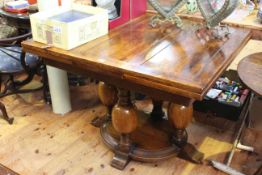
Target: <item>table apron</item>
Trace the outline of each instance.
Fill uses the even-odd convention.
[[[103,81],[106,83],[114,85],[114,86],[124,88],[135,92],[139,92],[147,95],[155,99],[160,100],[164,100],[168,101],[187,106],[191,104],[194,100],[195,99],[185,97],[183,96],[168,92],[154,88],[148,87],[145,83],[144,85],[136,83],[133,83],[124,79],[122,79],[114,75],[110,74],[110,75],[103,73],[95,72],[91,70],[87,69],[80,68],[77,66],[75,67],[71,65],[66,63],[62,63],[58,61],[52,60],[54,59],[50,60],[47,58],[41,58],[44,60],[45,64],[49,65],[69,71],[73,73],[76,73],[92,77],[93,78],[98,80]]]

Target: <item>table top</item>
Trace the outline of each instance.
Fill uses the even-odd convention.
[[[201,100],[208,90],[231,62],[243,46],[247,43],[251,36],[250,30],[235,28],[230,28],[231,33],[226,40],[213,39],[206,41],[196,36],[196,32],[197,24],[190,21],[184,21],[184,28],[180,29],[174,26],[169,26],[168,31],[157,28],[152,28],[149,24],[152,14],[147,14],[132,21],[109,32],[109,34],[68,51],[56,48],[51,48],[43,49],[47,45],[29,40],[22,42],[23,50],[44,57],[47,63],[61,68],[71,69],[86,70],[94,76],[101,75],[99,78],[104,81],[121,86],[126,86],[132,90],[134,89],[147,94],[150,89],[158,90],[165,93],[174,94],[184,97],[194,99]]]
[[[262,96],[262,52],[258,53],[256,53],[248,56],[241,60],[241,61],[238,66],[238,73],[240,77],[240,78],[246,86],[247,86],[253,91],[259,95]]]

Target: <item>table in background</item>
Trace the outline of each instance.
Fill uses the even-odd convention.
[[[41,56],[47,64],[70,71],[88,75],[104,82],[99,84],[99,96],[103,104],[108,105],[110,115],[104,120],[101,119],[101,134],[105,143],[116,152],[111,165],[122,170],[126,165],[130,158],[141,161],[155,161],[167,158],[175,155],[187,145],[187,133],[185,129],[192,119],[192,103],[196,100],[202,100],[209,89],[251,37],[250,30],[235,28],[230,28],[231,33],[228,38],[223,40],[213,39],[207,41],[203,38],[199,38],[195,33],[197,26],[194,22],[184,21],[184,25],[182,30],[170,25],[167,30],[163,28],[150,28],[149,21],[152,15],[147,14],[111,31],[108,35],[104,36],[74,49],[67,51],[56,48],[47,48],[46,45],[30,40],[23,42],[23,48],[26,52],[30,52]],[[150,117],[141,112],[137,112],[130,99],[130,91],[135,91],[140,92],[152,97],[154,106]],[[163,119],[162,100],[170,101],[168,109],[168,121]],[[116,96],[118,90],[118,102]]]
[[[13,25],[19,28],[23,28],[27,29],[30,28],[30,24],[29,13],[14,13],[8,12],[0,8],[0,15],[1,15],[7,19],[9,24],[12,25]]]
[[[246,86],[250,88],[253,92],[259,96],[262,96],[262,52],[258,52],[260,53],[256,53],[249,55],[241,60],[238,66],[238,73],[240,78]]]

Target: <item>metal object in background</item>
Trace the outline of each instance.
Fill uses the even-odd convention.
[[[218,26],[222,20],[223,20],[227,17],[234,11],[238,4],[239,0],[224,0],[221,4],[221,0],[220,1],[216,0],[195,0],[197,1],[197,5],[200,10],[200,11],[206,22],[206,27],[211,28]],[[148,1],[151,5],[159,14],[159,15],[153,17],[151,21],[151,25],[154,27],[159,24],[164,23],[162,22],[168,21],[180,27],[182,26],[182,22],[180,18],[176,15],[176,13],[181,7],[187,3],[188,3],[192,2],[188,0],[178,0],[174,2],[167,7],[162,6],[159,2],[158,0],[148,0]]]
[[[186,6],[188,14],[189,13],[195,13],[196,12],[198,8],[196,0],[188,0]]]
[[[210,161],[211,165],[217,169],[230,175],[246,175],[230,167],[231,162],[235,152],[236,148],[252,152],[254,151],[254,148],[249,146],[242,145],[240,142],[240,138],[245,125],[247,123],[248,126],[250,123],[249,112],[251,108],[253,101],[254,97],[254,93],[252,92],[248,103],[246,104],[245,105],[243,110],[241,114],[242,121],[241,122],[240,128],[239,128],[237,133],[229,155],[227,159],[225,164],[223,164],[213,160]]]
[[[242,173],[237,171],[234,169],[228,166],[226,166],[226,165],[216,161],[212,160],[210,161],[212,165],[212,166],[221,171],[230,175],[246,175]]]
[[[252,105],[254,97],[254,93],[252,91],[251,94],[249,101],[248,106],[247,108],[244,108],[244,115],[242,120],[241,125],[236,135],[236,137],[233,144],[231,151],[227,160],[226,163],[227,166],[230,166],[234,153],[236,148],[241,148],[245,147],[241,144],[240,143],[240,138],[245,125],[246,120],[249,126],[250,120],[250,119],[248,115]],[[244,150],[247,150],[253,151],[255,150],[251,147],[245,146],[246,149],[247,147],[249,148]]]
[[[204,18],[206,22],[207,27],[210,28],[217,26],[223,20],[227,17],[234,11],[237,6],[239,2],[239,0],[224,0],[224,2],[222,5],[221,1],[219,5],[218,2],[220,1],[214,0],[197,0],[198,6],[202,15]],[[216,6],[212,5],[216,2]]]
[[[151,19],[151,23],[150,23],[152,27],[156,27],[157,25],[167,21],[173,24],[176,24],[178,28],[179,27],[182,27],[182,21],[176,14],[176,13],[181,7],[187,3],[187,0],[178,0],[174,3],[172,3],[169,7],[165,7],[161,5],[158,1],[159,0],[148,0],[148,1],[151,5],[151,6],[160,14],[155,16]]]

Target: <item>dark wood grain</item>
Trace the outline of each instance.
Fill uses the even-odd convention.
[[[3,175],[19,175],[19,174],[8,168],[1,164],[0,165],[0,174]]]
[[[241,60],[241,61],[238,66],[238,73],[240,77],[244,84],[245,84],[253,91],[259,95],[262,96],[262,52],[258,53],[256,53],[248,56]]]
[[[162,31],[157,28],[152,28],[148,25],[151,15],[147,14],[127,24],[112,31],[107,35],[69,51],[53,48],[42,49],[47,45],[35,42],[31,40],[26,41],[22,44],[24,50],[38,55],[44,57],[48,64],[53,64],[61,68],[77,69],[93,74],[102,75],[97,78],[104,80],[103,76],[108,76],[118,81],[117,84],[123,84],[129,87],[136,86],[138,90],[146,94],[149,89],[159,90],[163,93],[170,94],[175,94],[183,97],[201,100],[214,82],[231,62],[239,51],[247,42],[250,38],[251,32],[247,30],[235,28],[231,28],[232,33],[227,40],[212,40],[204,42],[196,36],[195,32],[196,28],[196,23],[186,21],[183,30],[171,26],[168,33]],[[109,79],[105,81],[111,84],[116,84],[115,82],[108,82]]]

